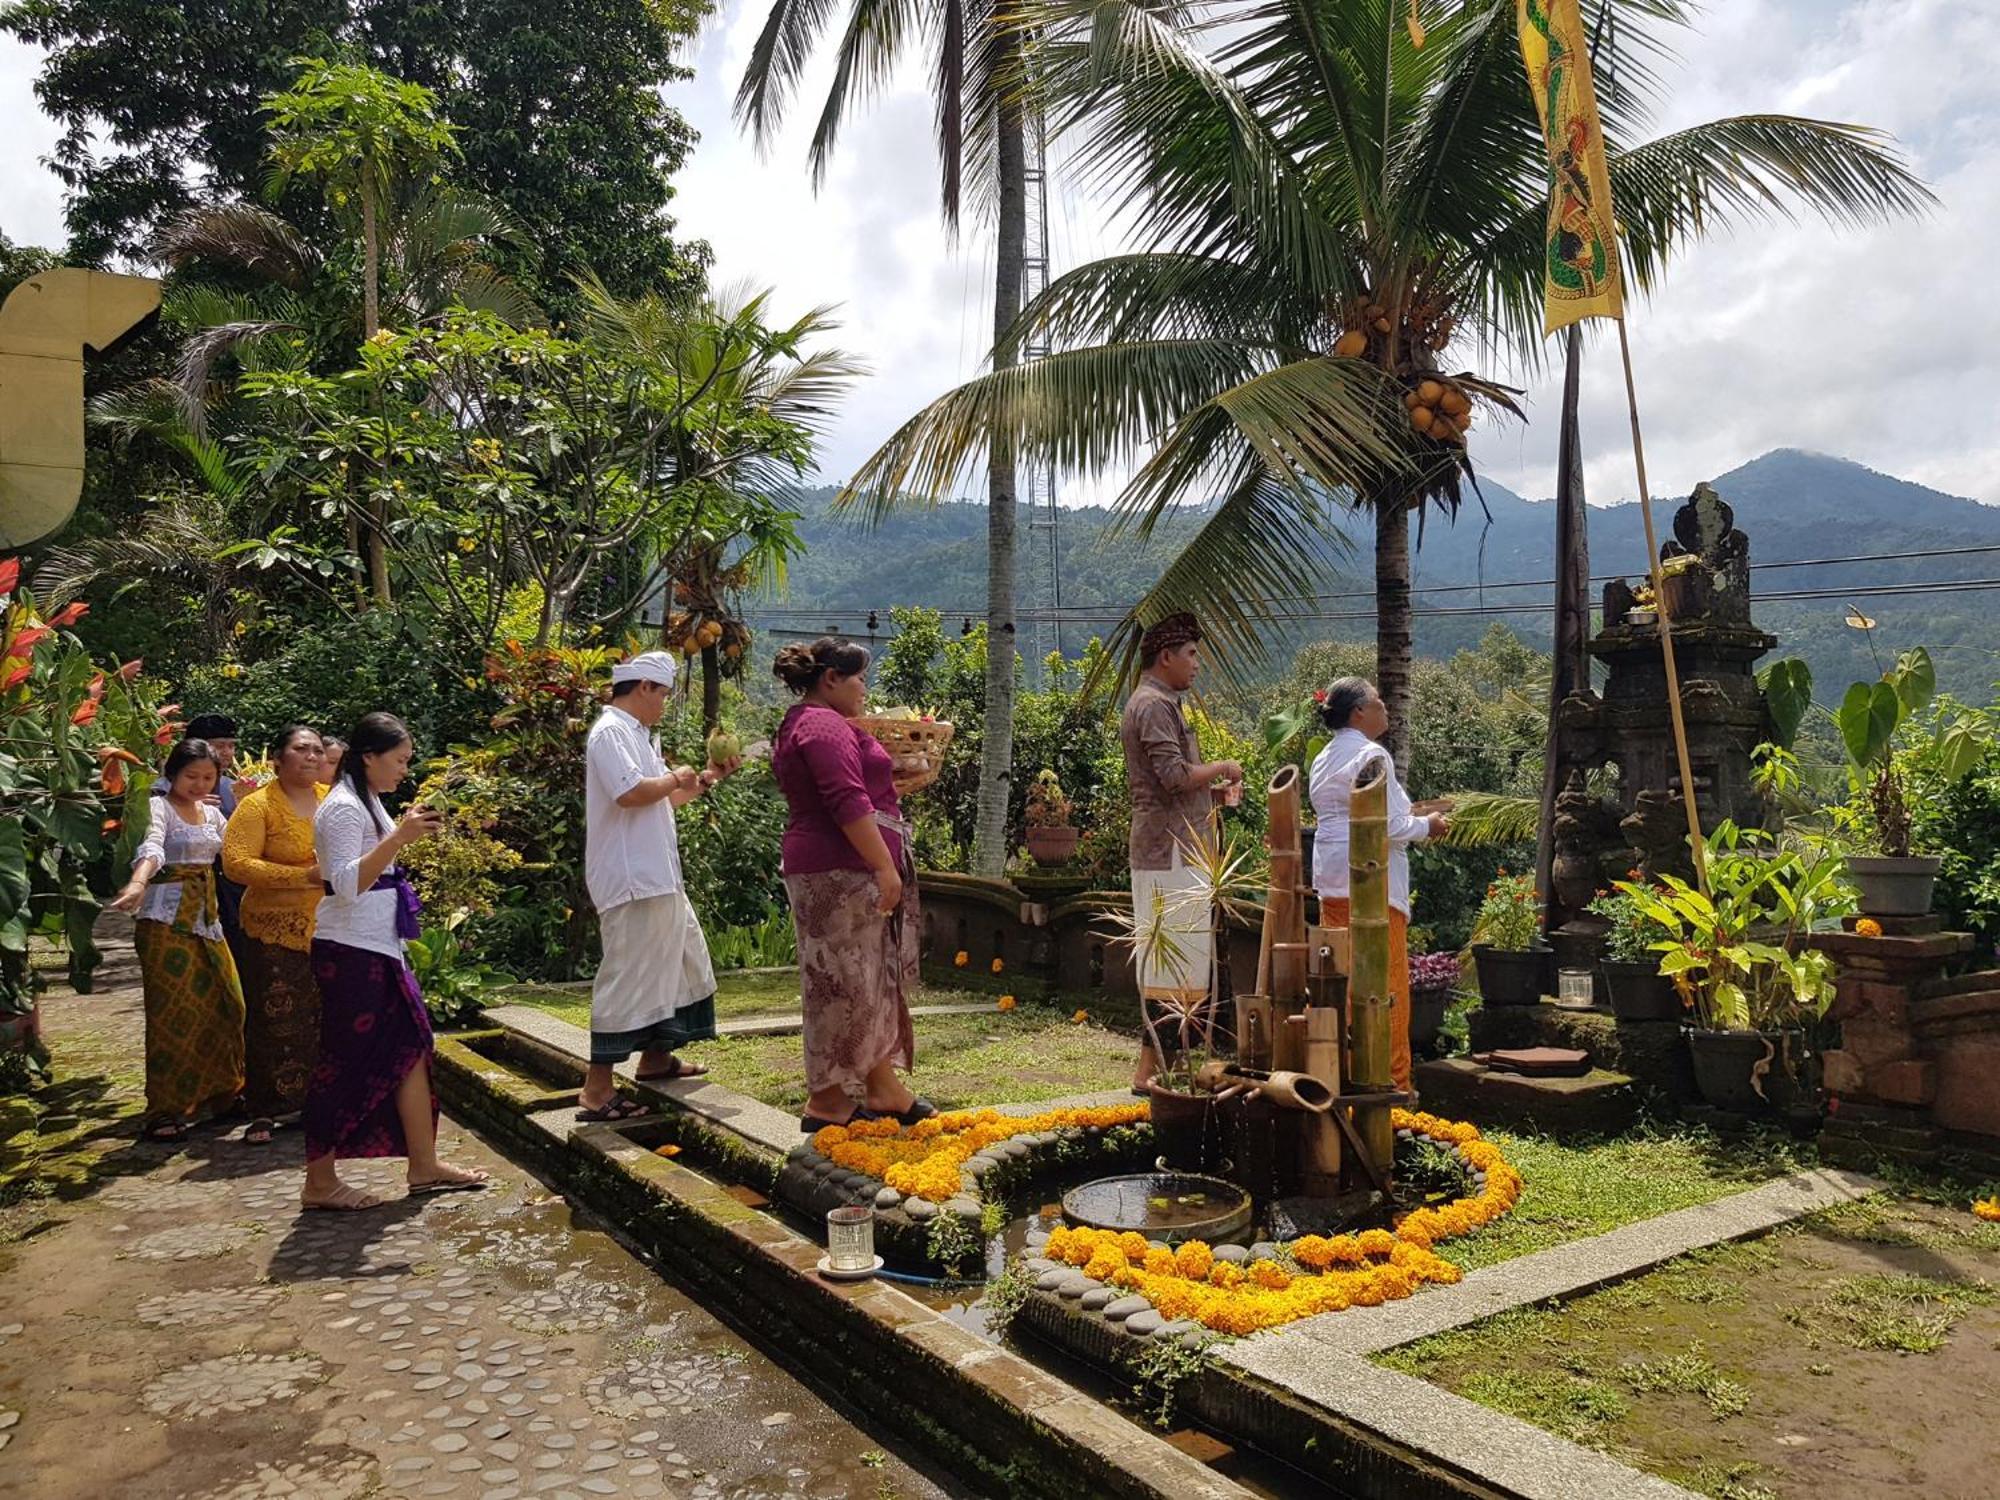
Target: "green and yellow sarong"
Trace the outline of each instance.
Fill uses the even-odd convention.
[[[213,929],[219,913],[215,872],[211,866],[187,864],[163,867],[153,878],[153,884],[181,883],[180,903],[172,922],[142,919],[135,923],[135,943],[141,964],[145,1015],[147,1123],[187,1119],[230,1106],[244,1088],[245,1005],[235,964],[225,941],[200,936],[197,923]]]

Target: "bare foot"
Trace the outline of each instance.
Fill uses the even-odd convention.
[[[412,1173],[408,1182],[408,1190],[412,1195],[484,1189],[489,1183],[492,1175],[484,1168],[461,1168],[441,1161],[434,1164],[421,1178]]]
[[[323,1190],[307,1189],[300,1200],[303,1210],[361,1211],[381,1206],[384,1200],[359,1188],[343,1183],[338,1183],[331,1188]]]

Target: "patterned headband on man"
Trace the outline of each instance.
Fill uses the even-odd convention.
[[[1162,652],[1203,640],[1197,619],[1192,613],[1180,612],[1169,616],[1151,626],[1143,635],[1140,647],[1141,659],[1149,666],[1154,663]]]

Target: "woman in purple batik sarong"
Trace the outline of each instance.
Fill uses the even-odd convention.
[[[393,714],[376,713],[365,716],[349,738],[340,776],[316,815],[314,843],[325,892],[317,909],[311,960],[322,1003],[319,1055],[308,1084],[303,1119],[307,1162],[302,1207],[351,1211],[377,1206],[382,1200],[340,1181],[336,1164],[340,1158],[398,1156],[407,1157],[411,1195],[484,1187],[488,1173],[449,1165],[437,1156],[438,1107],[431,1079],[432,1036],[429,1018],[404,953],[404,941],[418,936],[418,901],[394,858],[401,849],[436,832],[438,815],[418,805],[393,822],[378,799],[404,782],[414,748],[406,727]]]

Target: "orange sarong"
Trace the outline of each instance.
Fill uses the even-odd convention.
[[[1412,1085],[1411,1012],[1410,971],[1407,950],[1407,916],[1392,905],[1389,909],[1389,963],[1391,1000],[1390,1055],[1392,1078],[1397,1089],[1409,1091]],[[1346,897],[1321,897],[1321,926],[1345,928],[1350,925],[1350,902]]]

